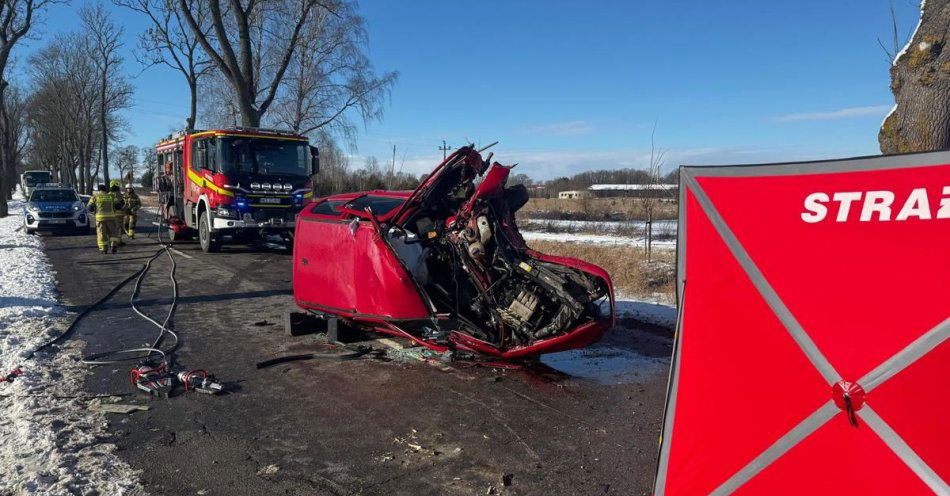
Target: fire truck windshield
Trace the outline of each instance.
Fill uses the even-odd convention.
[[[309,150],[306,142],[275,139],[227,137],[219,141],[220,162],[223,173],[266,174],[307,176],[309,172]]]

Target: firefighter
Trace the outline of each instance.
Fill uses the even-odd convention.
[[[109,193],[113,196],[114,202],[114,215],[113,215],[111,231],[118,239],[118,245],[125,245],[124,241],[122,240],[123,228],[125,221],[124,205],[123,196],[121,190],[121,184],[119,180],[113,179],[110,183]]]
[[[135,235],[135,229],[137,218],[137,212],[141,207],[141,201],[131,184],[127,184],[123,198],[125,218],[123,227],[130,239],[134,239]]]
[[[97,186],[97,191],[90,199],[87,205],[87,209],[95,215],[97,234],[97,244],[99,249],[103,254],[108,253],[111,247],[112,254],[116,252],[119,241],[118,232],[113,229],[114,225],[115,214],[117,210],[116,203],[116,199],[108,190],[105,184],[101,184]]]
[[[159,175],[157,182],[159,194],[160,206],[160,212],[166,212],[169,206],[173,205],[173,190],[172,169],[173,165],[171,161],[166,163],[161,175]]]

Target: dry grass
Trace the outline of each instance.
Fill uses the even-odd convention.
[[[675,298],[675,252],[664,250],[654,250],[653,262],[647,263],[643,249],[627,245],[601,245],[582,243],[534,240],[528,242],[530,247],[543,253],[577,258],[597,265],[605,269],[611,276],[617,293],[626,297],[636,297],[662,300],[666,302],[673,302]]]
[[[642,220],[647,218],[644,206],[644,199],[640,198],[617,197],[617,198],[561,199],[531,198],[528,202],[518,213],[519,217],[526,218],[595,220]],[[660,200],[655,205],[654,216],[655,220],[671,220],[677,218],[677,203],[672,200]]]

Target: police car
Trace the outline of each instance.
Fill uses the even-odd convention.
[[[90,218],[85,204],[75,190],[67,184],[37,184],[31,192],[24,210],[24,228],[29,235],[41,230],[53,231],[66,230],[83,233],[88,233],[90,229]]]

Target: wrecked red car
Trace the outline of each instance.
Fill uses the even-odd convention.
[[[293,261],[293,288],[296,305],[320,317],[334,317],[359,328],[405,337],[437,351],[456,350],[513,358],[583,347],[597,340],[614,322],[615,313],[612,281],[604,269],[581,260],[547,255],[528,249],[515,224],[515,212],[529,200],[524,185],[505,186],[511,168],[484,160],[471,145],[458,150],[440,164],[414,192],[375,191],[341,194],[315,200],[299,214],[294,240]]]

